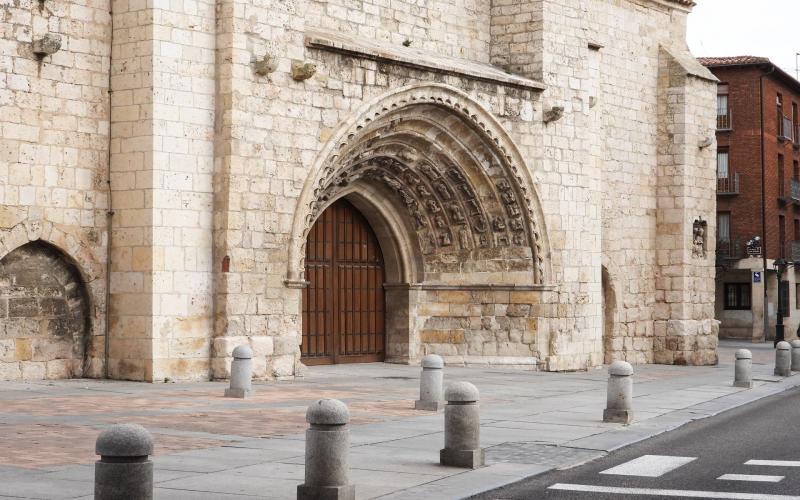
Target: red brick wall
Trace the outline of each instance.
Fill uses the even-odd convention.
[[[717,133],[718,148],[729,147],[729,168],[732,173],[740,173],[740,194],[732,196],[718,196],[718,212],[731,212],[731,240],[743,246],[748,239],[762,233],[761,212],[761,175],[759,77],[766,70],[753,66],[710,68],[720,81],[729,85],[729,105],[732,112],[732,131]],[[794,219],[800,219],[800,205],[779,202],[778,154],[784,154],[784,193],[788,199],[791,191],[790,180],[793,174],[793,161],[800,161],[800,150],[794,148],[790,141],[782,142],[778,140],[776,99],[779,92],[783,95],[783,114],[792,117],[792,102],[800,106],[800,93],[782,80],[771,75],[764,78],[764,113],[766,240],[767,258],[779,258],[779,215],[786,216],[786,258],[790,257],[792,240],[800,238],[794,234]]]

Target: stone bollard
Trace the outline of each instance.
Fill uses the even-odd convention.
[[[252,375],[252,351],[250,347],[245,345],[240,345],[233,349],[233,360],[231,365],[230,386],[225,392],[225,397],[246,398],[253,394],[251,383]]]
[[[334,399],[320,399],[308,407],[306,419],[310,426],[306,432],[305,463],[305,483],[297,486],[297,500],[323,499],[338,500],[355,500],[355,486],[349,483],[348,451],[349,447],[349,412],[346,404]]]
[[[422,372],[420,380],[420,399],[415,402],[415,409],[419,410],[438,411],[444,407],[442,399],[443,371],[444,364],[443,360],[440,356],[432,354],[424,357],[421,362],[422,368]]]
[[[607,389],[607,405],[603,415],[603,421],[610,423],[621,423],[628,424],[633,421],[632,399],[633,385],[633,369],[630,363],[623,361],[614,361],[609,368],[609,377]]]
[[[791,375],[791,365],[792,361],[791,346],[788,342],[782,341],[776,345],[776,355],[774,375],[779,376],[786,377]]]
[[[95,500],[153,500],[153,463],[147,458],[153,453],[153,438],[144,427],[134,424],[117,424],[103,431],[96,440],[96,454],[100,455],[100,460],[95,463]]]
[[[440,452],[440,463],[444,465],[474,469],[485,465],[485,454],[480,445],[479,392],[474,385],[468,382],[457,382],[448,386],[445,392],[447,403],[445,407],[445,447]]]
[[[792,348],[791,363],[791,371],[800,371],[800,340],[793,340],[790,344]]]
[[[734,387],[752,388],[752,353],[746,349],[738,349],[735,354],[735,370]]]

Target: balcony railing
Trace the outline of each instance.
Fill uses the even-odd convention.
[[[800,260],[800,241],[796,240],[792,241],[791,242],[791,259],[792,261],[796,261]]]
[[[717,127],[716,125],[717,130],[732,130],[732,109],[727,109],[725,114],[718,114],[722,111],[718,111],[717,120]]]
[[[800,179],[792,178],[791,181],[791,195],[792,201],[796,203],[800,203]]]
[[[724,238],[717,240],[717,246],[716,248],[717,258],[730,259],[742,259],[745,255],[744,246],[738,238]]]
[[[740,193],[740,178],[739,173],[730,172],[728,177],[722,178],[717,178],[717,195],[734,195]]]

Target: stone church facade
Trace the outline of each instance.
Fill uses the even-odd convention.
[[[0,380],[80,376],[143,380],[225,378],[235,345],[250,344],[257,378],[283,378],[300,374],[307,363],[383,360],[411,364],[430,352],[442,355],[448,363],[508,365],[546,370],[582,370],[616,358],[638,363],[715,364],[718,326],[714,318],[714,250],[715,178],[714,142],[716,79],[689,54],[684,38],[691,0],[431,0],[425,1],[207,0],[14,0],[2,6],[0,72],[0,319]]]

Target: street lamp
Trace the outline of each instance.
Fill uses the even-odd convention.
[[[778,299],[776,327],[774,345],[776,347],[778,342],[784,341],[784,334],[783,313],[781,296],[782,298],[782,278],[781,280],[782,274],[789,266],[800,266],[800,261],[788,261],[782,258],[774,260],[774,265],[777,275],[777,295]]]

